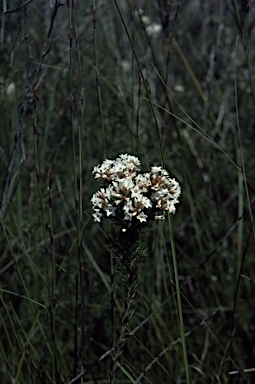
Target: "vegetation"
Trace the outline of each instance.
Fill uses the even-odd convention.
[[[96,0],[92,2],[51,0],[3,0],[0,40],[0,179],[1,185],[0,230],[0,371],[1,383],[108,383],[123,312],[123,285],[120,262],[106,240],[111,229],[107,221],[97,223],[93,222],[91,197],[99,188],[92,175],[93,168],[105,159],[114,159],[120,154],[138,155],[143,165],[142,172],[149,172],[151,166],[163,166],[180,184],[182,192],[175,216],[161,222],[152,222],[145,227],[139,240],[141,249],[146,249],[139,275],[139,284],[132,285],[133,312],[125,326],[125,340],[116,361],[116,383],[252,383],[255,379],[255,334],[254,202],[255,180],[254,132],[255,120],[254,38],[255,10],[253,3],[248,1],[121,1]]]

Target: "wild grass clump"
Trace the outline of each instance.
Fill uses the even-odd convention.
[[[251,2],[216,3],[191,1],[187,3],[94,1],[89,5],[82,2],[56,1],[3,2],[0,39],[1,60],[0,67],[0,173],[1,189],[0,212],[0,298],[1,302],[0,371],[1,383],[76,383],[80,382],[155,383],[234,383],[254,381],[254,215],[254,152],[253,148],[255,84],[254,79],[254,8]],[[168,170],[172,178],[178,181],[182,191],[176,215],[146,225],[135,243],[142,252],[136,270],[125,269],[114,243],[121,232],[121,247],[124,255],[130,243],[125,244],[125,231],[116,233],[116,221],[113,227],[99,215],[114,216],[115,209],[102,211],[106,207],[90,203],[99,188],[92,174],[94,167],[107,159],[116,159],[121,153],[139,157],[146,175],[155,165]],[[147,218],[125,207],[127,217],[139,216],[138,227]],[[134,272],[129,298],[125,277]],[[150,205],[138,208],[150,218]],[[130,320],[125,322],[123,317],[129,304]],[[100,221],[94,223],[93,212]]]

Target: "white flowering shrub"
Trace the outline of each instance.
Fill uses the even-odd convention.
[[[146,222],[150,219],[155,220],[164,220],[167,212],[174,214],[176,210],[175,206],[179,201],[178,199],[181,193],[181,189],[178,182],[174,178],[170,178],[169,174],[166,170],[159,166],[152,166],[150,173],[140,173],[140,161],[137,157],[126,154],[121,154],[114,160],[104,160],[101,165],[95,166],[92,173],[95,178],[104,182],[105,186],[99,189],[92,197],[91,201],[93,205],[93,218],[95,222],[99,222],[106,217],[114,220],[125,226],[126,223],[137,221],[141,223]]]

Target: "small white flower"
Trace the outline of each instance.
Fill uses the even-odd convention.
[[[117,175],[117,173],[121,173],[122,172],[126,169],[126,165],[123,162],[119,161],[116,160],[112,168],[114,173]]]
[[[145,214],[143,213],[145,212],[141,212],[140,214],[135,217],[141,222],[145,222],[148,220],[146,220],[148,216]]]
[[[130,155],[126,154],[122,154],[118,156],[120,157],[119,158],[125,163],[125,162],[128,163],[132,163],[136,166],[138,167],[140,164],[141,163],[139,159],[135,156]]]
[[[106,199],[110,201],[112,198],[113,191],[113,187],[114,186],[110,185],[105,189],[105,195]]]
[[[141,20],[144,25],[148,26],[151,22],[150,18],[147,16],[141,16]]]
[[[174,91],[182,93],[185,92],[185,87],[184,86],[180,84],[177,84],[173,87]]]
[[[169,176],[169,173],[164,169],[160,166],[152,166],[151,169],[151,173],[154,174],[159,174],[163,176]]]
[[[102,208],[106,203],[107,201],[107,199],[105,195],[105,191],[102,187],[100,190],[101,191],[96,192],[92,197],[91,201],[94,207]]]
[[[122,188],[122,187],[127,190],[131,190],[134,186],[134,183],[132,178],[130,177],[126,177],[125,179],[120,182],[120,188]]]
[[[131,178],[122,179],[120,182],[114,181],[111,183],[113,184],[112,197],[117,205],[121,203],[123,201],[127,199],[130,194],[130,190],[131,190],[133,186],[133,182]]]
[[[162,25],[155,23],[153,23],[147,26],[146,27],[146,31],[148,35],[154,37],[158,37],[162,30]]]
[[[116,213],[115,212],[117,208],[112,206],[113,205],[106,205],[108,206],[104,207],[104,211],[106,212],[107,217],[112,216],[116,216]]]
[[[123,205],[123,210],[125,214],[125,215],[130,216],[130,212],[131,212],[133,207],[132,206],[132,201],[129,197],[125,202],[124,207]]]
[[[111,168],[114,163],[114,160],[105,159],[102,164],[102,169],[107,169]]]
[[[102,213],[99,212],[99,209],[95,209],[95,213],[92,214],[94,215],[92,215],[95,222],[99,222],[101,221]]]
[[[143,207],[148,208],[152,207],[152,203],[151,203],[150,199],[142,195],[141,196],[138,201],[138,199],[137,198],[139,205],[140,203]]]
[[[153,201],[159,202],[157,201],[164,199],[166,195],[167,197],[168,195],[168,190],[166,189],[160,189],[158,190],[151,195],[152,202]]]
[[[135,216],[141,221],[144,221],[145,217],[144,212],[141,217],[140,215],[144,208],[148,208],[152,206],[152,204],[150,200],[146,197],[142,195],[140,195],[137,199],[136,196],[133,200],[129,199],[126,203],[123,208],[123,210],[125,214],[125,220],[129,220],[131,218]]]
[[[175,214],[176,210],[175,204],[178,203],[178,200],[168,200],[167,203],[167,209],[169,212],[170,213]]]
[[[162,167],[160,166],[152,166],[151,169],[151,173],[157,173],[162,171]]]
[[[151,186],[150,173],[147,173],[143,174],[138,174],[135,178],[135,184],[139,187],[142,192],[147,192],[149,186]]]
[[[135,187],[131,189],[131,198],[135,198],[139,199],[142,195],[141,193],[141,189],[137,186],[135,186]]]
[[[174,179],[169,179],[169,183],[168,188],[169,192],[173,197],[174,198],[178,198],[181,194],[181,189],[179,183]]]

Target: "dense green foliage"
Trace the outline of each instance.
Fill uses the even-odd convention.
[[[93,167],[106,158],[116,158],[121,152],[139,156],[146,172],[154,165],[162,165],[180,182],[182,193],[173,222],[189,368],[192,383],[252,383],[255,379],[255,320],[254,195],[255,81],[254,77],[255,9],[249,1],[112,1],[100,0],[92,2],[49,0],[3,1],[0,41],[0,180],[1,190],[0,213],[0,325],[0,382],[21,384],[34,383],[107,383],[109,379],[110,355],[118,329],[118,323],[122,309],[123,283],[117,269],[113,274],[115,260],[104,238],[110,229],[109,223],[93,223],[90,197],[99,188],[92,175]],[[185,383],[186,379],[176,294],[168,220],[162,223],[152,223],[142,232],[141,248],[146,250],[135,297],[135,311],[128,324],[128,337],[123,350],[117,375],[117,383]],[[83,371],[83,379],[72,380]]]

